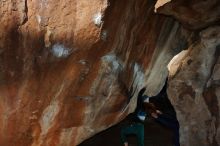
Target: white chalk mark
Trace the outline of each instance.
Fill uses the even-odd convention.
[[[59,57],[57,58],[65,57],[69,56],[71,53],[71,49],[65,47],[64,45],[60,44],[54,44],[52,48],[52,52],[54,56]]]
[[[93,22],[98,26],[100,26],[102,23],[102,16],[101,12],[96,13],[93,17]]]

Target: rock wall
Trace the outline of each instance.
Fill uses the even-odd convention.
[[[219,1],[174,1],[167,1],[159,0],[157,3],[156,12],[172,16],[179,20],[184,27],[193,31],[195,36],[191,38],[192,42],[190,43],[189,47],[174,57],[171,61],[168,66],[170,79],[168,91],[169,97],[176,110],[179,122],[180,122],[180,141],[182,146],[189,146],[193,145],[197,146],[201,145],[212,146],[216,146],[220,145],[219,120],[220,112],[219,105],[220,101],[219,94],[219,72],[218,72],[220,41],[220,22],[219,16],[220,8]]]
[[[209,37],[214,39],[218,37],[211,29],[208,35],[209,29],[199,36],[197,31],[188,30],[171,17],[155,14],[154,9],[155,2],[148,0],[122,0],[118,1],[112,0],[70,0],[66,1],[56,0],[13,0],[9,1],[3,0],[0,4],[0,87],[0,145],[7,146],[65,146],[76,145],[91,136],[123,119],[128,113],[133,111],[138,91],[146,85],[148,95],[155,95],[161,89],[168,74],[167,65],[174,56],[183,50],[196,43],[199,37],[203,38],[201,42],[213,43]],[[218,64],[213,66],[214,57],[212,55],[215,51],[214,46],[218,46],[219,39],[216,39],[210,50],[212,54],[207,56],[209,64],[202,68],[202,81],[195,80],[195,84],[203,85],[210,79],[208,87],[199,91],[204,91],[200,104],[195,104],[195,114],[199,112],[196,106],[201,106],[207,116],[195,119],[195,123],[207,117],[207,125],[201,123],[201,127],[207,126],[212,128],[197,137],[199,139],[206,138],[207,144],[220,143],[212,137],[218,136],[220,132],[215,132],[217,125],[212,123],[218,123],[218,114],[215,109],[210,108],[219,95],[218,88],[218,74],[213,72],[218,70]],[[181,124],[182,144],[189,145],[196,145],[197,139],[192,139],[186,135],[183,127],[187,125],[185,112],[180,113],[188,106],[178,104],[179,100],[180,89],[173,91],[169,90],[170,98],[176,109]],[[170,86],[177,86],[178,74],[189,70],[176,64],[177,71],[170,81]],[[202,62],[203,54],[207,55],[206,48],[197,47],[201,57],[197,56]],[[183,82],[191,81],[194,76],[189,76]],[[211,99],[214,89],[216,93],[216,98]],[[192,54],[196,54],[196,49],[192,49]],[[197,87],[192,89],[192,94],[196,91]],[[200,69],[199,64],[193,69]],[[187,82],[184,86],[188,92]],[[210,111],[214,118],[210,118]],[[181,80],[185,79],[180,75]]]
[[[168,92],[171,100],[176,109],[179,121],[180,121],[181,127],[180,134],[181,132],[181,142],[183,146],[194,145],[199,145],[216,146],[220,144],[219,141],[220,137],[219,136],[219,95],[218,91],[219,85],[219,74],[218,70],[219,58],[219,43],[220,27],[213,27],[202,31],[200,34],[200,40],[191,45],[186,52],[182,52],[181,54],[176,56],[172,61],[170,65],[171,72],[172,72],[169,84]],[[172,70],[172,66],[175,66],[179,66]]]
[[[183,25],[189,29],[194,30],[198,30],[204,29],[213,25],[220,24],[220,19],[219,21],[220,13],[220,1],[218,0],[207,1],[205,0],[204,1],[200,0],[191,0],[193,1],[185,0],[158,0],[155,6],[155,11],[159,13],[171,16],[176,18]]]

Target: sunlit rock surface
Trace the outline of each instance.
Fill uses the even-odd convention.
[[[200,112],[198,105],[205,111],[201,118],[194,118],[194,122],[207,119],[209,125],[213,125],[212,115],[217,120],[213,123],[219,123],[218,119],[219,113],[212,109],[207,108],[207,105],[212,104],[207,96],[217,95],[215,99],[219,99],[218,68],[218,64],[212,69],[214,47],[219,43],[219,39],[211,40],[220,36],[212,34],[214,29],[204,31],[201,36],[197,36],[198,32],[189,31],[172,18],[157,14],[154,11],[156,2],[144,0],[89,0],[69,0],[65,1],[53,0],[14,0],[10,1],[2,0],[0,4],[0,98],[0,146],[74,146],[98,132],[107,128],[123,119],[129,113],[133,111],[138,91],[146,85],[148,95],[155,95],[161,89],[168,74],[167,65],[173,57],[184,49],[194,48],[197,40],[201,37],[201,42],[208,42],[201,48],[193,49],[192,53],[197,50],[199,56],[195,55],[202,64],[203,54],[209,59],[208,63],[201,67],[199,62],[195,68],[195,73],[202,74],[201,80],[195,80],[193,74],[178,77],[185,82],[190,81],[199,86],[191,89],[193,94],[203,90],[201,105],[192,103],[195,114]],[[169,90],[171,100],[178,112],[178,117],[183,126],[189,124],[185,120],[187,114],[179,112],[187,108],[187,104],[178,104],[180,91],[177,89],[173,91]],[[199,140],[205,137],[207,144],[217,143],[219,139],[213,140],[213,136],[219,136],[216,125],[211,129],[207,128],[198,136]],[[181,143],[187,145],[196,145],[197,139],[189,139],[182,127],[181,132],[182,136]],[[180,67],[176,64],[177,71],[172,72],[176,75],[171,79],[170,86],[174,86],[179,73],[187,71],[190,69]],[[202,85],[208,89],[198,90]],[[219,16],[217,11],[215,17]],[[197,21],[197,17],[192,19]],[[212,73],[212,78],[208,75]]]
[[[202,31],[199,35],[200,39],[189,47],[187,51],[184,55],[179,55],[175,57],[173,61],[171,61],[170,67],[172,70],[172,66],[178,66],[177,71],[172,73],[170,79],[168,91],[170,99],[176,109],[177,115],[181,125],[180,131],[181,135],[181,142],[183,146],[196,145],[201,145],[216,146],[220,145],[220,130],[219,126],[220,122],[219,115],[220,110],[219,107],[220,100],[219,95],[219,89],[220,81],[219,74],[220,38],[220,26],[216,27],[212,27]],[[177,62],[178,65],[173,64],[172,62]],[[180,61],[176,61],[179,57]]]

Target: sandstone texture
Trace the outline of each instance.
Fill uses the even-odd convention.
[[[212,25],[218,24],[219,26],[220,22],[220,1],[218,0],[214,0],[210,1],[206,0],[158,0],[156,5],[155,6],[155,11],[162,14],[169,15],[174,17],[182,23],[182,24],[190,29],[203,29]]]
[[[178,118],[181,124],[180,132],[181,134],[181,144],[184,146],[195,145],[199,145],[218,146],[220,141],[219,118],[219,111],[220,113],[219,105],[220,101],[219,96],[219,87],[220,83],[219,76],[219,58],[220,54],[219,50],[220,36],[220,27],[215,27],[209,28],[200,32],[200,40],[191,45],[185,53],[179,53],[185,55],[177,55],[171,63],[170,68],[172,73],[170,79],[168,91],[170,99],[174,106],[176,110]],[[179,66],[174,69],[176,71],[172,71],[172,66]]]
[[[219,80],[219,27],[213,25],[219,23],[219,6],[217,1],[205,2],[197,0],[195,5],[181,3],[173,1],[157,2],[157,12],[168,15],[174,16],[174,18],[154,13],[156,2],[148,0],[57,0],[1,0],[0,5],[0,110],[0,146],[74,146],[86,139],[122,120],[129,113],[133,111],[138,91],[143,87],[147,87],[146,95],[156,95],[163,86],[164,82],[170,71],[170,75],[168,92],[172,103],[176,109],[181,126],[181,144],[187,146],[194,146],[205,145],[209,146],[220,145],[219,114],[220,93]],[[173,14],[173,8],[178,9]],[[206,15],[202,18],[204,9]],[[178,61],[172,60],[174,56]],[[169,63],[169,71],[166,69]],[[193,9],[198,11],[187,11]],[[194,132],[199,134],[193,136]],[[182,55],[177,55],[180,51]]]

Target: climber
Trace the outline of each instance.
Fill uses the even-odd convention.
[[[131,134],[135,134],[137,137],[138,142],[138,146],[144,146],[144,122],[146,117],[146,113],[144,107],[144,101],[146,96],[143,95],[144,91],[145,93],[146,88],[142,88],[144,89],[141,89],[138,95],[137,104],[135,111],[132,113],[131,117],[131,121],[132,123],[127,126],[122,128],[121,133],[121,139],[124,146],[128,146],[128,143],[126,139],[126,136]]]
[[[179,141],[179,123],[177,119],[175,110],[174,109],[167,96],[167,91],[166,93],[167,85],[167,79],[163,88],[158,95],[151,97],[144,97],[146,98],[144,102],[146,103],[150,103],[154,105],[157,109],[158,110],[153,110],[150,112],[151,118],[152,116],[155,120],[155,121],[168,128],[172,130],[173,134],[173,142],[174,146],[180,146]]]
[[[179,124],[177,120],[169,115],[165,114],[158,110],[156,112],[152,112],[151,115],[156,121],[162,125],[164,125],[166,127],[171,129],[173,133],[173,142],[174,146],[180,146],[179,139]]]
[[[180,146],[179,141],[179,125],[178,121],[176,117],[176,113],[174,109],[167,96],[166,90],[167,88],[167,79],[163,88],[158,95],[149,97],[149,96],[142,94],[145,92],[146,88],[141,89],[138,95],[137,105],[135,110],[132,114],[132,124],[121,129],[121,138],[124,145],[124,146],[128,146],[128,143],[126,139],[126,136],[131,134],[135,134],[137,136],[138,142],[138,146],[144,146],[144,122],[147,117],[150,117],[147,115],[149,115],[155,119],[155,121],[166,127],[170,128],[173,132],[173,142],[174,146]]]

